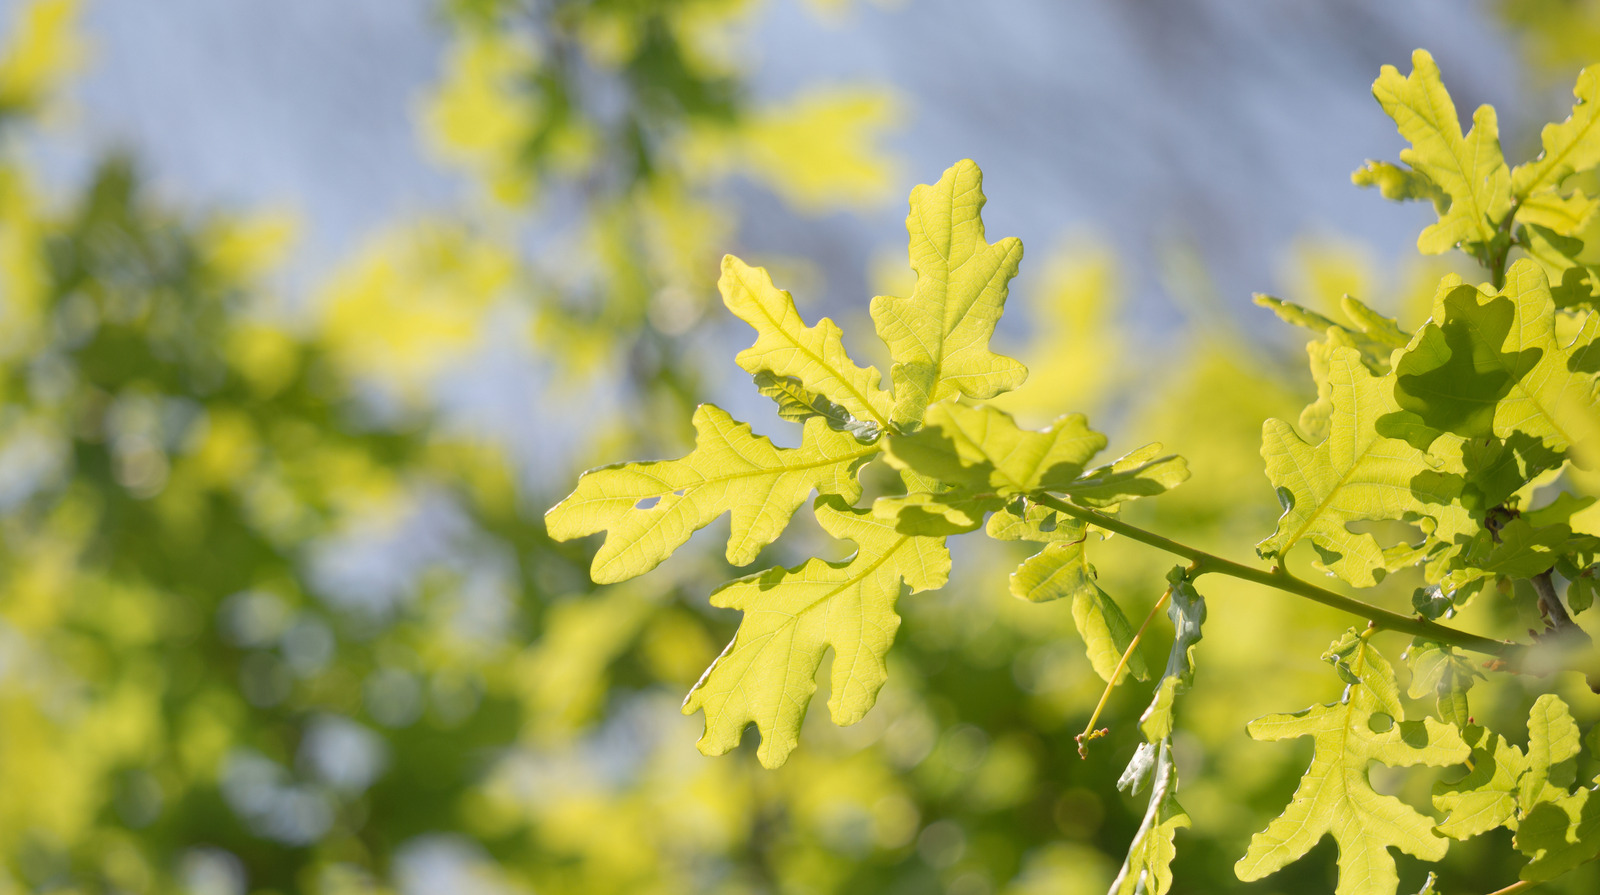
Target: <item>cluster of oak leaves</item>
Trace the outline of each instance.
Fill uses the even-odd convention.
[[[735,360],[804,432],[799,448],[780,448],[710,403],[695,411],[696,448],[682,459],[596,468],[546,518],[556,539],[607,533],[591,569],[596,583],[620,582],[651,570],[709,522],[730,513],[729,563],[750,564],[808,498],[823,530],[858,547],[850,560],[769,569],[722,586],[711,603],[745,613],[736,636],[688,695],[684,712],[705,711],[704,753],[723,754],[755,723],[761,763],[774,768],[793,750],[825,651],[833,649],[828,709],[836,724],[860,721],[883,686],[900,594],[942,587],[951,571],[946,537],[984,527],[989,537],[1042,544],[1011,576],[1011,592],[1031,602],[1067,598],[1097,673],[1114,681],[1134,635],[1124,614],[1097,585],[1084,553],[1092,524],[1056,509],[1062,504],[1114,514],[1120,503],[1169,490],[1189,475],[1184,461],[1152,444],[1105,465],[1089,466],[1107,440],[1072,413],[1042,431],[1021,430],[1007,413],[979,403],[1021,385],[1026,368],[987,347],[1023,253],[1018,239],[984,240],[980,169],[966,160],[911,193],[907,222],[916,287],[910,297],[874,297],[870,314],[894,361],[887,391],[876,368],[852,363],[831,320],[808,326],[763,269],[726,257],[719,286],[728,309],[755,328],[758,340]],[[1544,128],[1540,156],[1512,169],[1502,160],[1494,109],[1481,107],[1465,135],[1431,56],[1418,50],[1410,77],[1385,66],[1373,91],[1409,143],[1401,166],[1371,161],[1353,177],[1392,199],[1432,200],[1440,218],[1418,238],[1424,254],[1460,249],[1481,262],[1495,282],[1480,287],[1451,275],[1438,284],[1431,320],[1413,334],[1347,296],[1348,326],[1273,298],[1260,301],[1320,336],[1307,347],[1319,395],[1294,426],[1268,419],[1261,454],[1285,509],[1275,532],[1257,546],[1262,558],[1277,561],[1303,540],[1318,553],[1320,567],[1355,586],[1372,586],[1390,571],[1421,565],[1425,582],[1413,605],[1427,619],[1444,617],[1487,585],[1514,579],[1566,584],[1564,599],[1545,606],[1561,621],[1593,604],[1600,567],[1600,505],[1565,492],[1535,508],[1533,491],[1599,456],[1600,274],[1582,244],[1600,196],[1589,184],[1600,161],[1600,65],[1581,73],[1570,119]],[[1442,860],[1449,842],[1508,826],[1529,861],[1522,878],[1542,882],[1600,855],[1600,796],[1574,782],[1581,732],[1558,696],[1542,696],[1531,711],[1526,751],[1470,721],[1465,700],[1478,666],[1439,642],[1414,642],[1412,697],[1437,696],[1438,716],[1406,721],[1392,665],[1354,628],[1327,652],[1347,686],[1341,701],[1250,723],[1254,739],[1315,738],[1314,758],[1285,812],[1254,837],[1236,869],[1241,880],[1260,879],[1302,856],[1327,833],[1339,844],[1339,893],[1394,893],[1398,883],[1391,846],[1426,860]],[[1182,566],[1168,575],[1175,644],[1140,728],[1146,739],[1118,786],[1151,792],[1148,810],[1112,891],[1167,892],[1176,830],[1190,821],[1177,802],[1171,743],[1174,698],[1189,687],[1205,606]],[[1442,823],[1371,787],[1366,770],[1370,763],[1469,767],[1468,775],[1434,791]],[[1424,540],[1387,547],[1350,523],[1391,519],[1418,525]],[[879,459],[897,471],[905,492],[869,496],[860,472]],[[1600,727],[1586,745],[1600,758]]]

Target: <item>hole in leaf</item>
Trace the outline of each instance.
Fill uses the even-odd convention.
[[[1371,534],[1382,550],[1402,543],[1413,544],[1422,542],[1425,538],[1423,531],[1415,524],[1394,520],[1355,520],[1347,523],[1344,528],[1354,534]]]
[[[634,509],[641,510],[648,510],[654,507],[660,500],[660,496],[653,496],[640,499],[634,506]]]
[[[1385,733],[1393,727],[1395,722],[1392,716],[1382,713],[1375,713],[1369,718],[1368,725],[1371,730],[1376,733]]]

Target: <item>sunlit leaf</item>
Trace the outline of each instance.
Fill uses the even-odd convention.
[[[1448,210],[1452,200],[1448,194],[1419,171],[1405,168],[1386,162],[1370,160],[1351,174],[1351,182],[1358,187],[1377,187],[1383,197],[1392,201],[1430,201],[1441,215]]]
[[[924,427],[913,434],[892,436],[888,441],[887,460],[898,468],[910,468],[949,484],[1008,496],[1043,490],[1058,491],[1076,482],[1088,461],[1106,445],[1105,436],[1089,429],[1083,415],[1073,414],[1061,417],[1043,431],[1020,429],[1010,415],[992,407],[942,403],[929,408]]]
[[[921,185],[912,190],[907,226],[910,237],[910,260],[918,279],[910,297],[879,296],[871,302],[871,314],[880,337],[888,345],[895,362],[891,372],[895,399],[894,421],[903,427],[916,425],[929,405],[957,394],[981,400],[1018,387],[1027,375],[1021,363],[990,351],[989,340],[1004,308],[1009,280],[1016,274],[1022,255],[1022,244],[1012,236],[992,245],[986,242],[980,212],[986,200],[981,188],[982,172],[968,159],[948,169],[935,185]]]
[[[1471,751],[1454,727],[1434,720],[1406,721],[1393,672],[1387,661],[1363,637],[1352,651],[1348,665],[1361,682],[1349,684],[1340,702],[1315,706],[1297,713],[1264,716],[1248,724],[1249,735],[1258,740],[1279,740],[1310,736],[1315,744],[1312,762],[1284,813],[1252,838],[1247,854],[1234,867],[1241,881],[1261,879],[1301,857],[1327,834],[1339,844],[1337,895],[1392,895],[1398,884],[1394,858],[1386,849],[1393,847],[1424,860],[1439,861],[1447,851],[1447,840],[1432,832],[1433,821],[1398,799],[1374,791],[1367,774],[1372,761],[1395,767],[1426,765],[1442,767],[1463,762]]]
[[[1511,208],[1510,172],[1506,168],[1499,144],[1496,114],[1492,107],[1482,106],[1474,113],[1472,130],[1464,137],[1453,101],[1443,85],[1431,54],[1419,49],[1413,55],[1413,72],[1403,78],[1393,66],[1384,66],[1373,86],[1373,93],[1411,146],[1401,151],[1401,160],[1451,198],[1448,207],[1440,211],[1439,221],[1424,230],[1418,240],[1418,249],[1425,254],[1441,254],[1462,243],[1486,246],[1496,241],[1498,225]],[[1380,186],[1393,177],[1376,179]],[[1412,188],[1404,192],[1419,194],[1423,191]]]
[[[1019,599],[1035,603],[1071,598],[1073,619],[1084,642],[1091,665],[1102,679],[1111,681],[1121,658],[1132,642],[1133,628],[1117,603],[1098,586],[1094,568],[1087,560],[1088,525],[1043,506],[1029,505],[1021,516],[1008,507],[990,516],[987,531],[990,536],[1002,540],[1027,540],[1046,544],[1042,550],[1019,565],[1009,578],[1010,592]],[[1142,655],[1136,651],[1131,654],[1123,672],[1141,680],[1148,678],[1148,668]]]
[[[879,450],[831,428],[819,418],[807,424],[801,448],[781,449],[713,405],[704,404],[695,412],[696,448],[679,460],[616,464],[585,472],[574,492],[545,515],[549,535],[561,541],[606,530],[607,536],[592,562],[591,574],[596,583],[618,582],[645,573],[663,561],[695,532],[725,513],[733,514],[727,553],[728,562],[743,566],[780,535],[792,515],[813,490],[854,500],[861,494],[855,471]]]
[[[737,745],[746,726],[754,723],[762,735],[758,758],[767,768],[781,766],[797,743],[800,724],[816,686],[814,678],[826,650],[833,649],[829,707],[833,721],[844,726],[860,720],[873,705],[887,675],[884,660],[900,621],[894,609],[905,583],[913,592],[941,587],[949,575],[950,559],[941,539],[904,535],[868,511],[849,507],[837,497],[823,497],[815,501],[817,521],[833,536],[857,543],[857,554],[843,563],[813,559],[793,568],[776,568],[729,583],[711,595],[714,606],[743,610],[745,616],[736,636],[692,690],[682,707],[685,715],[704,709],[707,729],[698,746],[708,755],[723,754]]]
[[[1347,348],[1334,348],[1329,355],[1330,415],[1327,438],[1313,447],[1280,420],[1268,420],[1264,426],[1262,452],[1270,478],[1285,509],[1274,534],[1257,545],[1262,557],[1279,558],[1304,539],[1316,544],[1328,569],[1353,584],[1367,587],[1375,583],[1373,569],[1384,567],[1382,552],[1372,535],[1351,533],[1347,523],[1360,520],[1405,518],[1406,514],[1439,515],[1459,494],[1459,482],[1437,473],[1438,462],[1404,441],[1379,435],[1376,422],[1382,417],[1399,409],[1393,397],[1393,376],[1375,377],[1361,363],[1357,351]]]
[[[1463,738],[1471,747],[1471,772],[1453,783],[1439,783],[1434,786],[1433,805],[1447,816],[1436,828],[1439,833],[1455,839],[1467,839],[1503,825],[1516,829],[1518,779],[1527,768],[1527,761],[1521,749],[1507,742],[1504,737],[1476,725],[1463,728]]]
[[[751,267],[730,254],[724,258],[718,287],[729,310],[756,329],[757,343],[737,354],[735,361],[750,374],[792,380],[799,385],[791,400],[804,406],[817,406],[825,402],[843,408],[854,420],[874,427],[873,432],[888,429],[892,407],[890,395],[879,388],[880,375],[876,367],[858,368],[845,353],[839,327],[826,317],[810,328],[803,323],[788,292],[776,289],[765,269]]]
[[[1574,172],[1600,165],[1600,66],[1590,66],[1580,73],[1573,91],[1577,101],[1566,121],[1546,125],[1541,132],[1542,151],[1538,159],[1516,167],[1511,174],[1511,188],[1518,197],[1531,197],[1543,191],[1559,188],[1564,180]],[[1524,212],[1518,211],[1519,219],[1523,219]]]
[[[1576,338],[1564,344],[1556,338],[1554,304],[1543,272],[1530,260],[1513,263],[1500,293],[1487,293],[1466,284],[1453,288],[1442,299],[1443,316],[1426,326],[1397,365],[1396,400],[1430,426],[1468,438],[1492,435],[1507,439],[1518,432],[1542,439],[1548,448],[1560,452],[1576,441],[1574,415],[1600,416],[1600,400],[1595,393],[1595,372],[1580,361],[1579,350],[1590,351],[1600,320],[1590,315]]]

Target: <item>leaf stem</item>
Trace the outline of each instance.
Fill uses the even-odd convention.
[[[1134,651],[1138,647],[1143,635],[1160,610],[1165,606],[1171,595],[1170,585],[1149,612],[1120,658],[1083,732],[1076,737],[1080,759],[1087,758],[1087,743],[1101,735],[1105,731],[1095,731],[1094,726],[1108,701]]]
[[[1334,592],[1293,576],[1278,566],[1269,571],[1244,565],[1175,541],[1094,510],[1077,506],[1047,494],[1037,494],[1032,498],[1038,503],[1099,527],[1189,560],[1193,563],[1191,578],[1208,573],[1217,573],[1263,585],[1331,607],[1365,619],[1375,628],[1405,633],[1509,660],[1522,650],[1520,645],[1476,635],[1433,622],[1419,616],[1408,616]]]
[[[1523,892],[1537,885],[1539,883],[1522,879],[1489,895],[1513,895],[1513,893]]]

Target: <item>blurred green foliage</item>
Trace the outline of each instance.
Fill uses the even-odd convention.
[[[478,188],[463,209],[379,232],[318,287],[310,313],[285,300],[282,271],[296,228],[284,217],[196,213],[148,194],[135,159],[109,154],[71,195],[47,195],[18,147],[86,56],[73,0],[27,2],[0,57],[0,893],[927,893],[1038,895],[1106,890],[1145,807],[1109,785],[1137,745],[1146,692],[1117,690],[1102,720],[1111,730],[1080,762],[1072,740],[1100,691],[1064,605],[1024,605],[998,585],[1022,548],[975,542],[951,587],[907,600],[887,688],[863,722],[840,730],[815,717],[786,767],[762,771],[750,743],[717,761],[699,756],[677,704],[735,626],[704,594],[731,573],[715,551],[688,551],[646,582],[596,589],[586,577],[593,544],[552,544],[538,517],[585,463],[524,464],[497,441],[448,425],[434,382],[510,318],[540,362],[554,458],[681,454],[706,367],[694,357],[696,328],[712,320],[718,259],[740,229],[729,183],[752,179],[806,213],[876,201],[908,184],[877,142],[896,109],[891,94],[857,85],[757,104],[742,86],[736,30],[757,4],[735,0],[457,0],[446,5],[453,41],[437,87],[420,110],[427,145]],[[1010,347],[1035,373],[1003,406],[1038,422],[1065,409],[1119,408],[1133,430],[1189,458],[1195,477],[1164,501],[1127,515],[1204,548],[1237,553],[1277,515],[1257,457],[1260,420],[1294,412],[1309,395],[1276,386],[1302,363],[1292,350],[1255,344],[1225,322],[1205,321],[1181,348],[1150,345],[1122,325],[1110,253],[1078,245],[1034,265],[1034,342]],[[1338,695],[1317,655],[1346,621],[1236,583],[1207,582],[1210,619],[1175,751],[1194,828],[1181,833],[1177,891],[1229,889],[1240,845],[1293,789],[1307,754],[1240,740],[1249,718]],[[1412,326],[1425,315],[1439,261],[1379,283],[1330,246],[1307,247],[1300,302],[1327,310],[1345,291],[1373,299]],[[1100,548],[1101,583],[1139,618],[1163,591],[1162,567],[1116,539]],[[1499,840],[1452,851],[1439,887],[1460,892],[1515,878],[1513,851]],[[1325,845],[1262,885],[1293,893],[1330,887],[1333,851]],[[1516,731],[1530,699],[1514,681],[1475,689],[1474,710]],[[1150,381],[1105,372],[1117,348],[1170,354]],[[1537,33],[1562,34],[1559,4],[1529,4]],[[1482,601],[1472,610],[1514,619],[1517,603]],[[1410,584],[1396,580],[1384,592],[1392,605],[1408,606]],[[1426,786],[1407,781],[1402,797],[1425,806]],[[1593,700],[1572,697],[1582,723],[1595,720]],[[1592,868],[1569,877],[1573,892],[1596,883]]]

